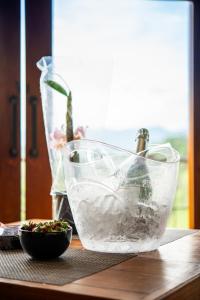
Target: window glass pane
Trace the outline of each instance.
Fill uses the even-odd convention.
[[[189,105],[189,64],[190,14],[191,6],[190,2],[168,1],[96,0],[53,0],[53,54],[56,59],[57,70],[65,78],[73,93],[74,122],[76,126],[81,125],[88,126],[87,137],[101,140],[129,149],[134,149],[134,139],[137,128],[146,127],[150,130],[151,143],[162,143],[169,141],[181,152],[182,160],[180,169],[179,184],[172,215],[169,221],[169,226],[188,227],[188,198],[187,183],[188,179],[187,154],[187,144]]]

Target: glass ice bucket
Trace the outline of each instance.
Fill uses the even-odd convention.
[[[63,148],[63,158],[65,174],[65,182],[70,205],[81,242],[86,249],[103,252],[126,253],[149,251],[153,250],[159,247],[161,238],[165,230],[167,220],[171,210],[176,190],[179,161],[179,154],[168,144],[153,146],[142,153],[137,154],[102,142],[83,139],[70,142]]]

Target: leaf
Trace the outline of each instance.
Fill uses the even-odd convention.
[[[58,92],[68,97],[68,95],[66,91],[61,85],[56,82],[52,80],[48,80],[44,82],[48,85],[48,86],[52,88]]]

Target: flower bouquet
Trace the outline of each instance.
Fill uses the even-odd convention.
[[[42,57],[37,63],[37,67],[42,71],[40,79],[40,87],[42,99],[42,105],[45,129],[46,138],[49,158],[52,176],[52,185],[51,189],[53,214],[53,219],[63,219],[68,221],[73,228],[73,232],[76,233],[76,229],[67,196],[67,192],[65,187],[63,166],[61,150],[66,143],[75,139],[79,139],[85,137],[85,131],[83,127],[78,127],[74,132],[73,128],[72,107],[72,92],[61,76],[55,72],[55,68],[51,57]]]

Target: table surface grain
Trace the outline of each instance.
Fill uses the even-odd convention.
[[[137,256],[103,271],[62,286],[51,285],[0,278],[0,299],[40,299],[44,300],[75,299],[79,300],[86,299],[149,299],[200,299],[200,231],[197,231],[168,244],[161,246],[158,250],[146,253],[142,253]],[[75,248],[82,248],[81,244],[79,240],[73,240],[71,246]]]

